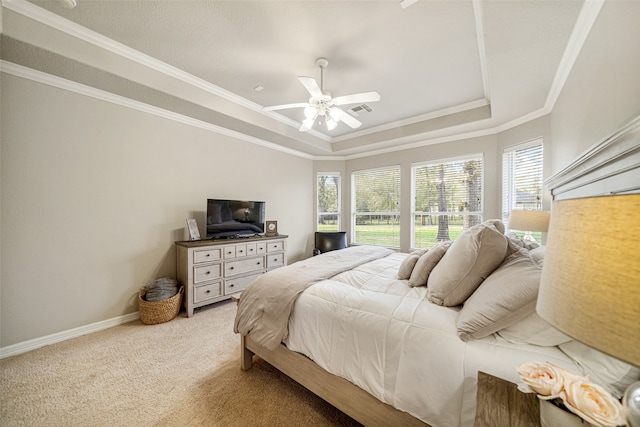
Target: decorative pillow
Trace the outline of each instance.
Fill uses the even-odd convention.
[[[433,269],[443,257],[451,245],[452,241],[445,241],[440,243],[432,249],[421,255],[414,268],[409,279],[409,284],[411,287],[422,286],[426,286],[428,277]]]
[[[529,241],[523,239],[518,237],[514,232],[508,232],[504,234],[508,240],[508,245],[507,256],[512,254],[523,248],[528,251],[532,250],[540,246],[537,242]]]
[[[504,263],[490,275],[464,304],[457,321],[457,328],[458,336],[464,341],[485,337],[519,321],[535,312],[535,309],[542,269],[537,265],[523,252],[517,252],[506,259]]]
[[[489,220],[465,230],[451,245],[449,249],[428,277],[428,299],[434,303],[446,306],[455,306],[461,304],[473,293],[486,277],[498,267],[505,258],[507,247],[507,239],[504,235],[504,226],[500,220]]]
[[[399,268],[398,273],[398,279],[403,280],[409,279],[416,264],[416,263],[420,257],[416,254],[410,254],[404,259]]]
[[[555,346],[573,340],[549,324],[535,312],[523,319],[497,332],[498,335],[509,342],[519,344],[526,343],[541,346]]]
[[[615,397],[620,398],[624,393],[627,387],[640,379],[640,368],[628,364],[574,340],[563,344],[559,345],[560,350],[572,359],[576,364],[582,368],[583,374],[588,376],[591,380],[599,384],[609,390]]]

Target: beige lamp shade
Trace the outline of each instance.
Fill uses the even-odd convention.
[[[509,217],[509,222],[508,229],[533,232],[545,232],[548,230],[550,214],[550,211],[526,210],[512,210]]]
[[[538,314],[557,329],[589,346],[634,365],[640,366],[640,194],[576,199],[554,202],[552,212],[537,306]]]

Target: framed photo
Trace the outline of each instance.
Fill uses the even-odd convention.
[[[189,232],[191,241],[200,240],[200,235],[196,220],[192,218],[190,218],[185,221],[187,221],[187,225]]]
[[[277,221],[266,221],[265,234],[265,236],[277,236],[278,234],[277,225]]]

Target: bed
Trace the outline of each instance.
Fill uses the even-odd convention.
[[[474,421],[477,377],[479,371],[518,383],[517,366],[527,362],[552,362],[562,367],[586,374],[619,397],[629,383],[640,378],[640,370],[590,349],[553,329],[535,314],[537,286],[544,261],[544,247],[530,244],[504,232],[504,224],[497,220],[490,220],[470,228],[454,242],[444,242],[425,253],[403,254],[377,247],[357,246],[316,256],[263,275],[245,291],[239,301],[235,329],[242,337],[242,369],[249,369],[255,354],[364,425],[391,425],[472,426]],[[577,197],[577,186],[569,184],[581,180],[591,187],[594,182],[609,181],[640,170],[637,119],[550,180],[555,197]],[[636,166],[629,167],[629,157]]]

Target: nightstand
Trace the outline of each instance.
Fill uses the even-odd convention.
[[[478,383],[476,407],[475,427],[540,427],[539,405],[535,393],[524,393],[518,390],[516,384],[507,381],[482,372],[478,372]]]

